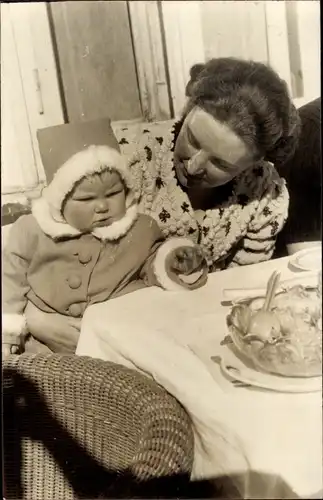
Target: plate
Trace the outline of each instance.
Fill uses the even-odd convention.
[[[246,366],[240,359],[233,359],[229,361],[222,358],[220,365],[223,372],[230,378],[244,383],[245,384],[261,388],[278,392],[299,393],[303,393],[318,392],[322,391],[322,377],[299,378],[295,377],[285,377],[256,371],[256,370]]]
[[[319,271],[322,267],[322,250],[321,246],[317,246],[309,249],[305,249],[295,253],[290,259],[289,262],[294,268],[304,271]]]
[[[266,293],[266,288],[250,288],[246,287],[242,289],[224,289],[222,292],[222,302],[234,303],[236,304],[243,303],[251,299],[260,298],[264,298]],[[278,293],[289,290],[291,288],[298,285],[302,285],[307,288],[316,288],[318,284],[318,276],[317,271],[311,271],[309,272],[299,273],[295,276],[282,280],[278,287],[277,292]]]

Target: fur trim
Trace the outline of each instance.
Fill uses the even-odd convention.
[[[40,198],[32,202],[32,213],[43,232],[53,239],[58,239],[62,237],[77,237],[83,233],[67,223],[63,220],[62,222],[55,220],[52,214],[51,207],[46,199]],[[137,209],[137,205],[132,205],[127,210],[125,216],[121,219],[108,226],[100,228],[95,228],[92,234],[100,240],[116,240],[125,235],[136,221],[138,214]]]
[[[67,223],[64,218],[61,212],[63,202],[66,197],[72,190],[76,183],[83,178],[89,175],[107,170],[114,170],[118,172],[129,191],[126,202],[127,211],[124,217],[110,226],[95,229],[92,234],[99,239],[104,240],[116,240],[123,236],[131,228],[137,217],[137,208],[133,191],[132,178],[122,155],[116,150],[107,146],[91,146],[86,149],[75,154],[62,165],[56,173],[52,181],[47,187],[43,189],[41,198],[33,201],[32,208],[32,212],[43,232],[54,239],[64,237],[76,237],[83,233]]]
[[[190,274],[191,275],[178,274],[178,276],[182,282],[186,284],[187,285],[192,285],[196,283],[202,277],[204,273],[204,270],[202,269],[200,270],[195,272]]]
[[[21,314],[11,313],[3,313],[2,316],[2,335],[7,336],[11,334],[14,336],[27,334],[28,331],[25,316]],[[3,341],[5,340],[3,337]]]
[[[173,250],[183,246],[187,246],[194,247],[195,245],[190,239],[179,237],[175,237],[169,239],[164,243],[160,246],[156,253],[156,256],[153,263],[153,271],[160,285],[165,289],[169,291],[179,291],[188,290],[190,289],[185,287],[185,283],[182,285],[172,280],[167,271],[166,266],[166,260],[169,255]]]
[[[38,224],[44,233],[54,239],[59,238],[64,236],[71,237],[78,237],[81,233],[80,231],[66,223],[63,218],[62,221],[55,220],[52,214],[51,208],[47,200],[43,197],[32,201],[32,213],[36,220]]]
[[[48,186],[43,191],[42,195],[49,203],[55,212],[53,215],[58,221],[63,222],[61,211],[62,204],[67,195],[70,193],[77,182],[88,175],[99,173],[106,170],[117,170],[128,189],[132,192],[132,184],[130,175],[127,169],[126,163],[122,155],[116,150],[107,146],[91,146],[86,149],[77,153],[67,160],[59,169]]]

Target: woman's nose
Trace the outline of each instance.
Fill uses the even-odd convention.
[[[190,176],[195,176],[203,174],[205,170],[205,165],[207,161],[207,156],[201,151],[197,153],[188,161],[187,167],[187,171]]]

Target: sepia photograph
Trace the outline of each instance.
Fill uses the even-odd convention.
[[[99,0],[1,2],[1,191],[2,295],[2,499],[7,500],[151,499],[322,499],[323,493],[322,375],[322,188],[321,143],[321,36],[319,0]]]

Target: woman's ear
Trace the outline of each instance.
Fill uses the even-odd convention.
[[[275,165],[281,165],[288,161],[293,154],[294,154],[298,144],[301,128],[301,120],[298,112],[293,103],[291,103],[289,112],[284,128],[282,136],[278,140],[275,144],[273,148],[266,155],[265,160],[272,162]]]
[[[191,92],[193,84],[195,83],[198,78],[198,77],[205,67],[205,64],[201,63],[200,63],[193,65],[190,70],[190,79],[186,86],[185,93],[186,96],[189,97],[191,96]]]

